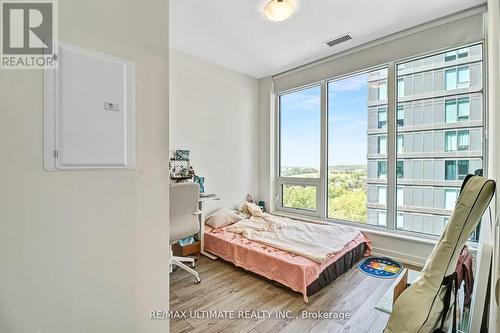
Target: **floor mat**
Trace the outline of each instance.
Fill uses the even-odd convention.
[[[357,266],[359,270],[368,275],[379,278],[393,278],[397,277],[400,273],[402,269],[402,265],[399,263],[389,258],[377,257],[369,257],[361,261]]]

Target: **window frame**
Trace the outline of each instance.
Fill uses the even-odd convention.
[[[386,129],[387,127],[388,120],[387,119],[387,107],[382,106],[378,106],[380,107],[377,107],[377,125],[378,129]],[[385,114],[385,120],[379,120],[381,119],[380,116],[381,114]],[[382,126],[381,124],[382,122]]]
[[[470,65],[468,64],[466,65],[458,65],[450,67],[444,69],[445,85],[445,91],[455,90],[466,89],[470,88]],[[448,88],[448,82],[447,77],[448,79],[448,73],[454,73],[454,82],[453,87]],[[460,80],[460,76],[461,70],[463,70],[466,69],[468,74],[467,73],[468,80],[466,81],[462,81]]]
[[[275,106],[277,113],[276,130],[276,145],[275,176],[275,198],[276,210],[288,213],[297,214],[312,217],[321,217],[321,212],[324,206],[323,201],[323,191],[322,180],[324,176],[323,163],[324,154],[323,149],[323,131],[324,123],[323,119],[324,115],[323,105],[324,91],[324,82],[314,83],[284,92],[275,96]],[[320,177],[316,178],[292,177],[281,177],[281,170],[281,98],[282,96],[309,89],[315,87],[320,87],[320,173]],[[283,197],[283,185],[312,186],[316,187],[316,211],[302,209],[298,209],[284,206]]]
[[[458,123],[466,121],[470,121],[470,96],[463,96],[459,97],[447,98],[445,100],[445,124],[451,124]],[[467,103],[467,115],[460,115],[460,105]],[[450,113],[454,116],[454,121],[448,121],[448,108],[447,110],[448,105],[454,105]]]
[[[377,136],[377,154],[387,154],[387,135],[385,134],[381,134]],[[384,143],[382,146],[381,143],[384,142]],[[383,148],[383,149],[380,148],[384,147]]]
[[[485,134],[488,127],[488,112],[486,83],[488,74],[484,40],[478,40],[473,42],[460,44],[456,46],[433,50],[373,66],[361,66],[360,70],[330,78],[284,91],[274,95],[275,99],[274,107],[276,118],[274,129],[274,178],[273,185],[275,196],[275,204],[271,212],[290,214],[292,216],[312,216],[317,217],[324,222],[351,226],[380,231],[385,231],[389,234],[393,234],[424,239],[436,240],[438,236],[425,233],[419,233],[397,228],[397,218],[404,213],[397,211],[396,200],[397,189],[396,185],[397,143],[396,135],[397,131],[397,65],[416,59],[434,55],[458,48],[462,49],[478,45],[482,48],[482,58],[471,63],[482,62],[481,72],[482,76],[482,89],[477,91],[482,94],[482,130],[483,171],[484,175],[488,175],[488,139]],[[386,189],[387,203],[385,212],[387,225],[382,228],[378,226],[343,220],[328,218],[327,210],[328,190],[327,186],[328,176],[327,172],[328,144],[328,99],[327,82],[384,68],[388,68],[388,73],[386,86],[387,92],[386,121],[385,127],[387,139],[387,178],[385,186],[394,188],[393,192]],[[320,178],[316,179],[287,178],[279,177],[280,167],[280,130],[279,125],[280,121],[279,96],[317,85],[321,85],[321,157]],[[285,184],[301,184],[317,186],[317,212],[312,213],[286,208],[279,206],[282,201],[280,188]],[[462,57],[458,57],[457,52],[456,61],[444,66],[444,76],[447,69],[455,68],[457,84],[458,86],[458,68],[465,66],[458,63]],[[455,98],[456,122],[461,122],[458,118],[459,98]],[[470,121],[470,106],[471,100],[469,97],[468,118]],[[470,63],[469,66],[469,88],[471,81]],[[379,120],[377,111],[377,128]],[[443,89],[446,91],[446,81]],[[446,123],[446,110],[444,123]]]
[[[456,99],[457,115],[456,120],[457,118],[456,122],[469,121],[470,121],[470,97],[468,96],[464,96],[466,97],[460,97]],[[465,102],[466,100],[467,108],[467,115],[465,116],[461,116],[460,113],[460,104]],[[463,118],[465,119],[460,119]]]
[[[458,151],[458,140],[457,131],[455,130],[447,130],[449,131],[444,131],[444,151],[447,152],[454,152]],[[454,141],[450,141],[450,137],[453,137]]]
[[[470,168],[470,159],[464,158],[460,158],[462,159],[444,159],[444,180],[447,181],[462,181],[469,172]],[[453,170],[452,174],[452,178],[448,178],[449,174],[448,173],[447,165],[453,165],[454,170]],[[467,168],[467,173],[461,173],[459,172],[460,168],[464,166],[465,163]]]
[[[455,188],[445,188],[444,191],[444,204],[445,202],[444,209],[446,210],[450,210],[447,205],[448,201],[447,200],[447,193],[449,193],[454,192],[455,194],[454,198],[455,197],[454,201],[455,203],[457,199],[459,194],[459,189]]]
[[[300,184],[282,183],[280,186],[280,190],[282,197],[282,207],[287,210],[297,211],[301,212],[305,214],[311,214],[315,213],[318,209],[319,200],[318,186],[314,185],[304,184]],[[316,196],[315,200],[316,200],[315,208],[314,210],[302,208],[293,207],[285,206],[283,196],[284,196],[284,192],[283,188],[286,186],[292,186],[307,187],[311,187],[315,188]]]
[[[461,130],[457,130],[457,151],[469,151],[470,149],[470,129],[465,129]],[[462,144],[461,142],[463,137],[465,137],[467,138],[467,142],[466,144]]]
[[[377,160],[377,179],[382,180],[387,180],[388,165],[387,160],[388,159],[385,159],[381,160]],[[380,169],[384,169],[384,173],[382,174]],[[385,166],[382,168],[381,167],[383,165]]]

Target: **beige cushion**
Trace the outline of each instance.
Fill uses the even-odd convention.
[[[213,228],[219,228],[235,223],[241,219],[240,217],[233,212],[225,208],[220,208],[206,219],[206,224]]]

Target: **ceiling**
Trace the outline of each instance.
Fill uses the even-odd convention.
[[[267,20],[261,12],[268,0],[170,0],[170,43],[172,48],[236,71],[257,78],[273,75],[299,66],[410,27],[484,3],[485,0],[317,0],[294,0],[296,10],[290,19],[283,22],[274,22]],[[330,48],[323,43],[332,38],[348,32],[354,36],[352,40]]]

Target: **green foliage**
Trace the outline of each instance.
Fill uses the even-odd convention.
[[[347,192],[338,196],[334,197],[329,196],[328,201],[328,216],[331,218],[357,222],[366,223],[367,219],[366,195],[366,191],[357,190],[355,191]]]
[[[328,217],[338,219],[366,223],[367,219],[367,204],[366,183],[367,173],[366,166],[360,166],[356,165],[348,166],[329,167],[328,188]],[[312,210],[316,210],[316,188],[311,186],[285,185],[283,189],[283,203],[285,207]],[[288,176],[310,174],[312,170],[304,168],[291,168],[287,168]]]
[[[284,185],[283,188],[283,206],[285,207],[301,209],[308,210],[316,210],[316,188],[312,186],[285,185]]]
[[[367,170],[357,167],[351,169],[343,167],[342,169],[330,168],[328,183],[328,217],[345,220],[366,223],[367,219],[367,201],[366,186]]]

